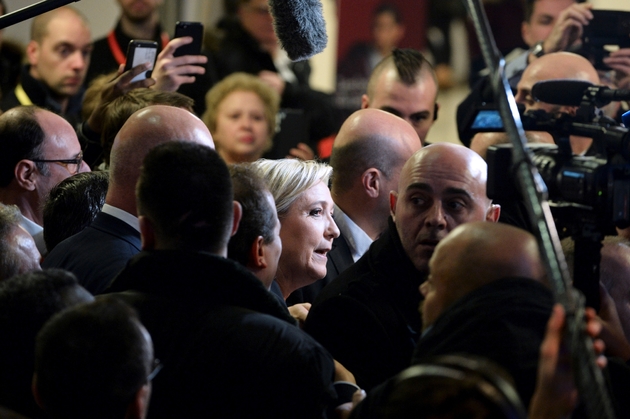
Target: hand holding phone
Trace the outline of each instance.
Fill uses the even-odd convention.
[[[132,79],[131,82],[134,82],[145,79],[151,76],[151,72],[155,65],[157,54],[157,49],[158,47],[157,42],[144,40],[131,40],[128,46],[125,67],[124,71],[127,71],[136,66],[145,63],[150,63],[150,66],[148,70],[141,73]]]
[[[203,25],[199,22],[188,22],[178,21],[176,24],[174,38],[179,38],[189,36],[193,38],[193,41],[189,44],[180,46],[172,55],[176,57],[187,55],[200,55],[203,38]]]

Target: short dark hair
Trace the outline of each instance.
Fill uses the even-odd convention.
[[[445,355],[428,358],[418,365],[413,365],[386,382],[383,387],[382,396],[376,405],[370,406],[384,419],[402,419],[424,417],[452,417],[456,418],[477,417],[482,413],[484,418],[491,419],[525,418],[526,414],[514,385],[512,377],[500,366],[487,359],[471,355]]]
[[[47,413],[54,418],[74,419],[87,418],[121,418],[141,387],[148,382],[153,356],[152,348],[146,338],[136,312],[113,295],[106,295],[89,304],[82,304],[57,314],[46,323],[37,336],[35,351],[35,361],[36,387],[43,406]]]
[[[13,277],[20,271],[20,261],[18,256],[7,239],[14,229],[20,227],[20,211],[18,207],[14,205],[5,205],[0,202],[0,281]]]
[[[92,223],[104,204],[109,180],[109,171],[95,171],[78,174],[67,178],[58,184],[50,191],[43,210],[44,241],[49,252],[59,243],[69,237],[79,232]]]
[[[393,4],[389,3],[381,3],[376,7],[372,14],[374,18],[382,14],[388,14],[392,16],[394,20],[397,24],[402,24],[402,16],[398,7]]]
[[[75,276],[69,272],[57,269],[32,272],[16,276],[0,283],[0,341],[6,343],[0,346],[0,404],[29,417],[38,417],[40,412],[31,393],[31,384],[34,366],[34,351],[36,335],[48,319],[58,312],[72,306],[88,300],[89,293],[81,288]]]
[[[192,112],[194,101],[189,97],[176,92],[167,92],[146,88],[134,89],[122,96],[115,99],[108,105],[103,122],[103,127],[101,133],[101,144],[103,148],[103,158],[106,164],[109,166],[111,150],[114,140],[121,128],[133,113],[143,108],[153,105],[166,105],[185,109]]]
[[[35,106],[20,106],[11,109],[0,115],[0,187],[7,187],[14,178],[14,170],[16,165],[20,160],[27,159],[43,159],[42,146],[45,138],[45,134],[36,118],[36,112],[44,110]],[[50,173],[44,163],[35,163],[38,169],[43,175],[47,176]]]
[[[395,48],[391,54],[380,61],[373,70],[368,82],[367,93],[369,97],[373,97],[376,82],[382,71],[393,65],[397,72],[400,81],[407,86],[413,86],[417,81],[418,76],[426,72],[431,75],[437,86],[437,77],[433,68],[429,61],[424,56],[420,51],[410,48]]]
[[[275,205],[271,206],[264,192],[271,193],[260,175],[247,164],[233,164],[229,168],[234,190],[234,200],[240,203],[242,207],[242,215],[237,232],[230,239],[228,245],[228,257],[247,267],[249,251],[253,242],[258,236],[262,236],[265,244],[271,243],[275,238],[273,234],[277,218]]]
[[[392,151],[390,142],[386,141],[377,134],[373,134],[359,140],[353,141],[343,146],[333,148],[330,160],[330,164],[333,168],[333,177],[332,181],[335,188],[338,192],[343,192],[352,188],[353,184],[356,180],[366,170],[370,168],[375,168],[381,171],[388,180],[391,177],[393,169],[404,164],[405,160],[400,154]]]
[[[524,19],[524,23],[525,22],[531,23],[531,18],[533,14],[534,4],[535,3],[540,0],[523,0]],[[587,0],[575,0],[575,3],[583,3]]]
[[[154,226],[157,237],[172,247],[200,251],[217,252],[227,245],[232,228],[233,208],[233,191],[229,172],[226,164],[213,149],[196,143],[173,141],[155,146],[147,155],[143,164],[137,186],[137,206],[139,214],[148,218]]]

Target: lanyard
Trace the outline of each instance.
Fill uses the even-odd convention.
[[[124,64],[126,60],[126,56],[123,52],[115,36],[114,30],[111,30],[107,37],[108,44],[111,52],[118,64]],[[162,33],[161,36],[162,50],[169,41],[167,33]]]
[[[26,106],[33,105],[32,101],[31,100],[23,88],[23,87],[20,82],[16,87],[14,91],[15,94],[17,98],[21,105]]]

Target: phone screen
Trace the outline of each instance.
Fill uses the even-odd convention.
[[[129,45],[127,53],[127,60],[125,70],[126,71],[136,66],[147,62],[151,64],[147,71],[141,73],[133,78],[131,82],[142,80],[149,77],[154,66],[157,54],[157,43],[150,41],[142,41],[132,40]]]

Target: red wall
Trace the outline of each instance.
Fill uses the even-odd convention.
[[[371,37],[371,24],[372,10],[385,1],[383,0],[338,0],[339,14],[339,28],[338,57],[343,57],[351,45],[358,41],[369,41]],[[428,11],[428,0],[385,0],[387,2],[395,5],[400,9],[406,29],[406,34],[400,46],[418,49],[423,49],[426,44],[425,40],[426,22]]]

